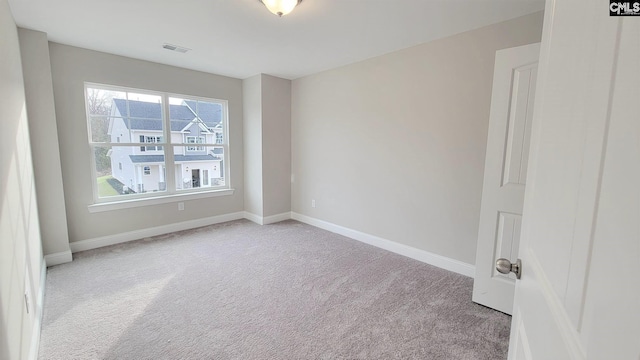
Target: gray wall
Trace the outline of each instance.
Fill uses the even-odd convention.
[[[291,211],[291,81],[267,75],[262,75],[262,110],[263,154],[262,161],[264,201],[264,217],[271,216]]]
[[[42,32],[24,29],[18,29],[19,35],[25,86],[25,92],[29,121],[33,155],[34,171],[38,196],[38,209],[42,234],[43,251],[45,255],[65,252],[70,253],[60,158],[55,112],[50,61],[47,34]]]
[[[40,281],[43,261],[34,178],[29,136],[29,130],[25,102],[24,85],[17,29],[6,0],[0,0],[0,47],[2,51],[0,58],[0,98],[2,102],[0,109],[0,265],[0,359],[22,359],[28,357],[34,338],[34,328],[41,304],[37,300],[41,285]],[[30,305],[29,314],[26,310],[24,296],[26,292],[29,296]]]
[[[243,80],[243,96],[244,122],[243,126],[244,146],[245,191],[244,204],[244,210],[259,217],[263,217],[263,194],[262,171],[262,104],[261,75],[257,75],[250,78]]]
[[[244,126],[245,184],[245,210],[250,213],[259,217],[266,217],[290,212],[291,208],[291,81],[263,74],[243,80]]]
[[[70,241],[73,242],[196,219],[243,211],[243,135],[242,80],[163,65],[54,43],[50,43],[50,52],[56,113]],[[229,100],[229,130],[230,184],[236,191],[233,195],[207,198],[185,201],[185,210],[178,212],[176,204],[172,203],[96,213],[89,213],[86,207],[93,202],[90,157],[87,141],[87,126],[83,92],[84,81]]]
[[[474,265],[478,227],[495,50],[537,42],[541,39],[542,12],[530,15],[292,81],[292,168],[295,181],[292,186],[292,211]],[[311,208],[311,199],[316,199],[317,208]]]

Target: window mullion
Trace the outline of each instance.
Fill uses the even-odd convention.
[[[169,97],[166,93],[162,95],[163,109],[163,120],[164,124],[163,128],[165,163],[165,180],[167,187],[167,193],[176,193],[175,173],[174,148],[171,144],[171,129],[170,110]]]

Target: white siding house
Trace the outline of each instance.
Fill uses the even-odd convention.
[[[112,176],[123,185],[123,192],[132,192],[139,193],[166,190],[165,147],[156,143],[164,143],[162,112],[162,105],[158,103],[120,99],[113,99],[108,133],[112,147],[108,154],[110,156]],[[170,105],[171,143],[178,146],[174,146],[175,180],[177,189],[184,189],[224,185],[222,147],[212,146],[222,142],[222,114],[220,105],[213,103],[198,102],[186,100],[179,105]],[[144,143],[140,146],[123,146],[118,143]]]

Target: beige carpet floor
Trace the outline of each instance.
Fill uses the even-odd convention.
[[[507,356],[510,316],[475,304],[471,301],[472,279],[434,267],[295,221],[259,226],[245,219],[75,254],[73,262],[48,269],[39,359],[502,359]]]

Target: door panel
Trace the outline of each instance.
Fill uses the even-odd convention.
[[[635,105],[640,97],[640,77],[636,68],[640,61],[640,21],[609,16],[606,8],[595,2],[547,0],[535,104],[521,240],[522,278],[517,280],[509,355],[513,359],[640,359],[640,283],[637,276],[637,264],[640,259],[640,127]]]
[[[487,147],[476,260],[476,272],[473,294],[473,301],[509,314],[512,308],[514,290],[515,274],[506,275],[498,273],[495,268],[495,261],[500,258],[516,259],[519,247],[521,220],[527,171],[531,128],[539,51],[539,43],[514,48],[496,51],[492,99]]]
[[[513,315],[513,319],[512,326],[515,326],[516,328],[514,332],[517,340],[513,342],[513,351],[517,359],[533,360],[533,358],[530,352],[530,348],[526,330],[521,321],[521,315],[519,311]]]
[[[595,359],[640,359],[640,281],[637,274],[640,261],[640,124],[636,107],[628,105],[637,103],[640,98],[640,74],[637,70],[640,59],[640,26],[631,19],[623,19],[620,27],[619,50],[608,128],[608,140],[605,146],[605,158],[591,253],[591,265],[586,292],[584,318],[582,322],[583,338],[586,342],[588,357]]]
[[[517,259],[518,255],[522,216],[519,214],[512,214],[504,212],[499,212],[498,219],[496,242],[494,258],[497,259],[503,258],[510,259]],[[517,279],[514,273],[504,274],[498,272],[493,265],[493,278],[503,278],[512,283]]]
[[[537,58],[535,64],[519,67],[513,70],[513,82],[511,96],[510,114],[508,119],[505,158],[503,165],[503,186],[511,184],[516,185],[525,185],[529,150],[530,136],[534,98],[535,84],[537,73]]]

